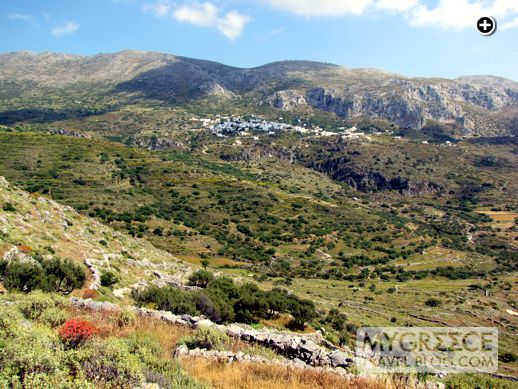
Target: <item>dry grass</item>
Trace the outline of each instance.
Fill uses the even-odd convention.
[[[249,363],[234,363],[230,364],[202,359],[183,358],[181,364],[187,371],[192,376],[214,388],[229,389],[287,389],[291,388],[304,389],[387,389],[414,388],[410,382],[396,382],[389,378],[381,377],[377,379],[357,377],[351,378],[345,378],[329,372],[320,372],[312,370],[297,369],[273,365],[268,365]]]
[[[105,337],[113,336],[116,337],[128,337],[133,335],[148,336],[158,339],[165,353],[169,353],[175,348],[179,338],[183,336],[188,335],[192,332],[189,328],[172,325],[155,319],[138,317],[131,323],[126,325],[120,325],[119,319],[121,315],[117,312],[82,310],[84,309],[71,308],[71,316],[87,320],[95,324],[100,330],[100,336]]]

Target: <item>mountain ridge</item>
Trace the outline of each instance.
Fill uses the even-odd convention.
[[[487,136],[515,134],[518,114],[518,82],[495,76],[463,76],[455,79],[410,77],[375,69],[361,68],[352,69],[332,64],[309,61],[282,61],[251,68],[239,68],[211,61],[153,52],[123,51],[115,53],[104,53],[91,56],[81,56],[58,53],[40,53],[20,52],[0,54],[0,93],[6,100],[6,105],[16,97],[38,96],[60,88],[72,97],[81,93],[92,96],[110,96],[120,94],[140,99],[152,100],[171,105],[182,105],[199,99],[216,97],[220,99],[245,98],[257,105],[268,105],[278,110],[311,112],[318,111],[329,112],[344,120],[366,117],[385,120],[403,128],[420,129],[430,121],[457,127],[462,135],[478,135]],[[103,90],[88,90],[89,85]]]

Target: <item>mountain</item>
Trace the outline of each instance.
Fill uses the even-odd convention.
[[[19,117],[20,110],[29,110],[41,107],[42,98],[55,94],[63,94],[69,101],[72,97],[81,106],[95,106],[94,111],[114,105],[118,106],[132,104],[137,100],[157,101],[166,105],[181,106],[202,98],[215,98],[220,101],[237,98],[249,101],[258,106],[266,106],[278,110],[310,113],[327,112],[342,120],[352,121],[363,118],[381,119],[404,128],[421,129],[430,121],[455,127],[461,135],[479,135],[486,136],[515,134],[518,130],[518,82],[491,76],[466,76],[454,80],[435,78],[412,78],[373,69],[351,69],[331,64],[303,61],[283,61],[248,69],[237,68],[213,62],[151,52],[124,51],[119,53],[84,56],[50,53],[9,53],[0,55],[0,122],[13,123],[12,117]]]

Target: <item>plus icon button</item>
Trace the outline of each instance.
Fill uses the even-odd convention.
[[[496,20],[492,17],[481,17],[477,22],[477,26],[476,24],[477,29],[481,35],[486,36],[492,35],[496,30],[496,25],[497,27]]]

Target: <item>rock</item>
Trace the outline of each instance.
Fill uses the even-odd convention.
[[[186,355],[189,353],[189,350],[186,345],[179,345],[175,350],[173,355],[176,358]]]
[[[202,326],[211,327],[215,324],[210,320],[208,319],[203,319],[196,322],[195,321],[195,325],[197,328]]]
[[[235,338],[240,337],[243,331],[242,328],[235,324],[230,324],[227,328],[227,335]]]
[[[319,350],[319,348],[313,341],[309,340],[309,341],[304,342],[302,346],[300,346],[300,350],[307,353],[311,354]]]
[[[351,363],[361,372],[367,372],[374,369],[376,367],[373,363],[366,359],[357,357],[352,357],[351,359]]]
[[[328,356],[331,366],[336,367],[348,367],[351,363],[352,361],[346,353],[339,351],[334,351],[330,353],[329,352]]]
[[[235,354],[234,359],[238,361],[243,360],[244,357],[244,353],[240,351]]]

